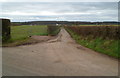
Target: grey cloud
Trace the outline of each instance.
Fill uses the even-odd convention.
[[[18,19],[21,21],[25,21],[25,19],[26,17],[26,20],[56,20],[56,18],[63,20],[78,20],[82,21],[80,20],[95,21],[99,21],[110,20],[117,21],[118,9],[118,3],[116,2],[36,2],[38,3],[34,2],[18,2],[20,3],[14,2],[9,3],[5,2],[7,3],[2,3],[2,12],[3,16],[1,17],[5,17],[14,18],[11,20],[16,21],[18,21],[17,17],[18,18],[20,17],[24,17],[24,20],[20,19]],[[30,15],[26,16],[22,15],[21,16],[15,15],[7,15],[4,13],[9,13],[16,12],[14,11],[29,13],[27,14],[32,13],[42,12],[45,11],[55,13],[59,15],[51,15],[47,16],[48,15],[44,16],[43,14],[43,16],[38,14],[37,16],[35,15]],[[71,15],[60,15],[58,14],[60,13],[74,13]],[[84,13],[82,14],[73,14],[75,13],[79,12],[77,13]],[[33,18],[34,19],[29,19],[29,18]],[[65,17],[63,18],[60,17]],[[86,14],[87,13],[89,14]],[[39,19],[38,18],[39,16]]]

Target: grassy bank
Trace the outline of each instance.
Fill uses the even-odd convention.
[[[113,40],[112,38],[112,40],[108,39],[103,39],[99,37],[95,38],[94,38],[90,36],[84,37],[77,34],[69,29],[66,28],[66,29],[70,34],[74,40],[76,40],[77,43],[84,46],[94,50],[98,52],[103,53],[116,58],[119,58],[118,53],[119,55],[119,50],[118,50],[120,47],[118,45],[118,41],[120,42],[120,40]]]

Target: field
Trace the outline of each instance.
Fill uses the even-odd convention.
[[[58,26],[54,26],[40,25],[28,26],[30,25],[24,25],[20,26],[11,26],[11,38],[8,40],[4,42],[3,41],[3,46],[14,46],[26,44],[38,43],[40,41],[37,41],[32,38],[30,37],[32,36],[36,36],[34,35],[41,36],[49,36],[47,35],[52,36],[54,36],[58,34],[60,30],[60,27]]]
[[[64,28],[66,28],[66,29],[77,43],[84,46],[94,50],[98,52],[103,53],[116,58],[119,58],[119,52],[118,48],[119,50],[118,42],[120,42],[118,33],[120,32],[116,30],[116,27],[109,27],[109,29],[105,28],[107,27],[100,27],[102,30],[99,29],[99,27],[95,27],[95,29],[92,25],[92,27],[87,26],[85,27],[69,26]],[[105,30],[107,29],[107,31]]]
[[[46,25],[36,26],[32,26],[24,25],[22,26],[11,26],[11,38],[8,40],[4,42],[3,42],[2,46],[6,47],[9,46],[15,46],[19,45],[28,44],[36,43],[38,41],[36,41],[31,38],[30,37],[30,36],[35,35],[45,36],[48,35],[47,26]]]
[[[87,25],[77,25],[80,26],[120,26],[120,25],[93,25],[87,24],[89,25],[85,24]],[[73,26],[74,26],[74,25],[73,24]]]
[[[47,26],[11,26],[11,40],[14,41],[28,38],[29,36],[36,35],[48,35],[47,30]]]

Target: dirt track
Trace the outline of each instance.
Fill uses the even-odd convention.
[[[70,36],[64,29],[62,29],[59,35],[56,39],[48,41],[49,42],[40,43],[33,45],[29,45],[16,47],[8,48],[3,48],[3,76],[117,76],[118,74],[118,61],[105,55],[98,53],[86,48],[79,45],[75,43],[75,42]]]

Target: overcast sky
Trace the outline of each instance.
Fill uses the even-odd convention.
[[[0,2],[119,2],[119,0],[0,0]]]
[[[0,18],[7,18],[11,19],[11,20],[16,22],[23,21],[118,21],[118,3],[116,2],[5,2],[3,3],[2,1],[0,8]],[[10,0],[13,1],[15,0]],[[19,0],[21,1],[23,0]]]

